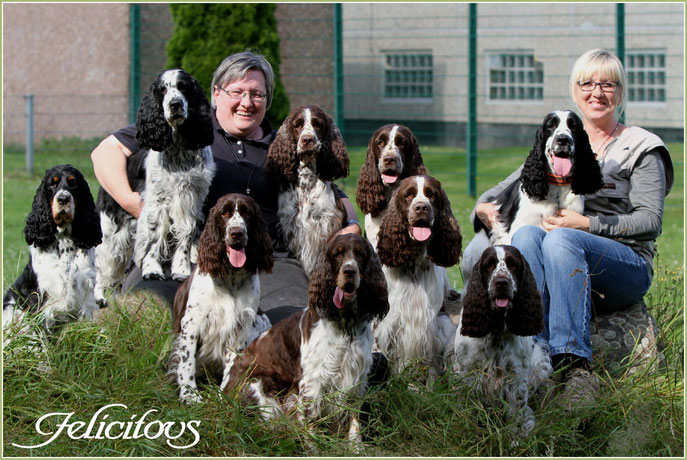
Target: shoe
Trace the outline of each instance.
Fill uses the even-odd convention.
[[[596,396],[599,390],[600,384],[598,377],[593,373],[590,365],[587,364],[582,366],[569,369],[565,374],[563,382],[563,389],[557,397],[557,404],[563,407],[568,408],[589,407],[595,402]]]

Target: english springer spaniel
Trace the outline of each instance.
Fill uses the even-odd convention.
[[[104,238],[96,253],[97,274],[96,299],[101,305],[105,304],[104,290],[113,287],[123,279],[127,265],[133,254],[136,264],[141,268],[143,279],[163,279],[167,277],[163,265],[171,260],[171,278],[181,281],[190,275],[192,246],[197,238],[204,218],[202,209],[215,169],[210,147],[214,137],[210,106],[198,82],[182,69],[166,70],[158,76],[144,96],[138,112],[136,124],[136,139],[141,149],[127,161],[128,180],[133,190],[140,192],[144,206],[137,222],[103,188],[99,190],[98,202]]]
[[[385,354],[394,369],[399,372],[413,361],[420,360],[423,364],[431,366],[429,375],[438,375],[444,371],[444,352],[454,335],[455,327],[446,314],[439,314],[446,294],[450,288],[444,267],[450,267],[458,262],[461,252],[462,238],[458,224],[452,213],[449,200],[439,181],[432,177],[424,175],[404,179],[394,194],[380,229],[377,248],[389,289],[390,312],[384,319],[374,325],[375,349]]]
[[[29,247],[29,260],[22,273],[8,290],[3,299],[3,328],[8,339],[11,335],[7,327],[19,320],[27,313],[38,314],[43,332],[49,332],[56,325],[82,318],[90,320],[97,309],[93,294],[95,280],[94,247],[101,243],[102,236],[99,219],[88,184],[80,171],[70,165],[57,165],[46,171],[45,175],[35,194],[31,211],[26,220],[24,235]],[[21,332],[28,332],[28,328],[22,327]]]
[[[454,342],[447,354],[447,364],[455,372],[466,377],[470,381],[477,381],[478,387],[486,398],[493,403],[504,400],[508,407],[509,416],[518,418],[520,435],[527,436],[536,424],[533,412],[527,403],[530,393],[552,373],[549,356],[532,338],[544,328],[542,299],[528,263],[515,247],[498,245],[485,250],[473,271],[463,303],[462,314]]]
[[[377,235],[383,218],[392,195],[403,179],[415,175],[427,174],[417,141],[411,130],[405,126],[396,124],[388,124],[376,130],[369,141],[365,162],[361,170],[357,185],[356,202],[361,210],[365,215],[365,235],[375,249],[377,245]]]
[[[199,401],[201,397],[197,394],[196,377],[203,368],[216,375],[222,375],[222,388],[225,384],[237,353],[246,348],[253,340],[270,327],[270,321],[258,308],[260,296],[259,272],[271,272],[274,263],[272,245],[267,228],[259,207],[252,198],[238,194],[229,194],[221,198],[211,210],[199,244],[198,264],[192,275],[179,287],[174,300],[176,338],[169,361],[168,375],[179,384],[181,401]]]
[[[346,213],[333,180],[347,176],[349,171],[349,160],[347,151],[339,130],[330,117],[316,105],[297,107],[282,124],[268,151],[266,163],[267,174],[275,180],[279,187],[278,210],[281,231],[290,252],[298,258],[307,274],[312,272],[320,252],[330,237],[345,225]]]
[[[365,393],[372,360],[373,338],[369,322],[382,319],[388,310],[387,287],[378,258],[369,243],[357,234],[338,235],[327,243],[311,277],[309,289],[309,306],[277,324],[250,345],[239,358],[231,371],[229,385],[225,391],[237,388],[247,404],[261,406],[262,417],[269,418],[293,412],[299,420],[312,420],[326,417],[341,429],[349,418],[348,435],[350,440],[359,444],[361,440],[360,427],[355,410],[346,417],[346,408]]]
[[[556,111],[548,114],[537,131],[535,143],[526,160],[519,180],[507,188],[495,199],[494,203],[500,206],[498,220],[489,233],[491,244],[510,244],[512,236],[521,226],[532,225],[540,226],[545,218],[553,215],[560,209],[570,209],[582,214],[584,207],[584,195],[594,193],[601,189],[603,183],[600,167],[591,149],[588,137],[578,116],[573,111]],[[474,232],[487,231],[482,222],[475,217]]]

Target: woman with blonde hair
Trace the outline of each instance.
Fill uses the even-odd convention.
[[[628,95],[625,71],[620,60],[609,51],[594,49],[583,54],[575,63],[570,80],[571,96],[580,113],[593,150],[602,170],[604,185],[599,192],[586,196],[584,214],[562,208],[543,222],[544,229],[532,226],[523,227],[514,234],[512,242],[523,254],[533,271],[545,305],[545,328],[538,338],[549,350],[557,377],[564,383],[560,397],[567,404],[591,403],[598,388],[598,381],[591,368],[592,351],[589,326],[592,315],[622,310],[641,300],[648,290],[653,276],[654,242],[661,233],[664,199],[673,184],[673,167],[668,150],[659,137],[637,126],[629,126],[619,121]],[[491,202],[496,195],[520,174],[513,175],[481,196],[475,209],[475,216],[490,227],[496,215],[496,208]]]

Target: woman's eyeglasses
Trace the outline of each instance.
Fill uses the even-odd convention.
[[[606,82],[584,81],[578,81],[577,84],[580,89],[585,92],[589,92],[594,91],[597,85],[600,86],[602,91],[605,92],[612,93],[616,91],[619,83],[610,81]]]
[[[241,100],[247,95],[249,99],[255,102],[261,102],[265,100],[267,94],[264,94],[253,92],[234,90],[229,90],[216,86],[216,87],[224,92],[233,100]]]

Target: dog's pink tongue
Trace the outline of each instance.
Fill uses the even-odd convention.
[[[228,247],[229,260],[232,266],[236,268],[242,268],[246,261],[245,249],[242,249],[239,250]]]
[[[499,307],[503,308],[507,307],[509,303],[509,299],[507,298],[496,298],[495,300],[495,304]]]
[[[344,294],[342,290],[337,286],[333,297],[333,301],[335,305],[338,309],[343,309],[343,298]]]
[[[383,174],[381,174],[383,181],[387,184],[391,184],[396,182],[398,178],[398,176],[389,175]]]
[[[424,241],[428,239],[431,235],[431,229],[426,227],[413,227],[412,230],[413,237],[418,241]]]
[[[553,165],[554,173],[559,176],[568,176],[570,172],[572,165],[570,158],[560,158],[553,155]]]

